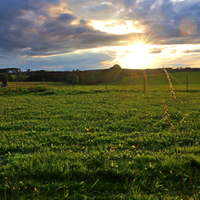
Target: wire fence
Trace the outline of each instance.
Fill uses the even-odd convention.
[[[165,75],[166,74],[161,74],[157,75],[144,76],[132,77],[124,77],[121,81],[109,83],[109,80],[108,82],[96,85],[79,85],[81,84],[73,85],[68,84],[65,82],[45,82],[45,80],[44,79],[39,82],[19,82],[17,81],[13,82],[9,82],[9,88],[12,89],[17,89],[17,90],[21,87],[32,87],[59,88],[64,87],[66,88],[80,90],[88,89],[99,90],[107,90],[105,91],[114,90],[131,90],[143,92],[154,91],[167,91],[169,90],[169,86],[168,81]],[[197,76],[200,74],[189,73],[191,74],[185,73],[180,73],[178,74],[174,73],[169,75],[172,82],[175,91],[185,91],[187,92],[192,91],[200,91],[200,78]]]

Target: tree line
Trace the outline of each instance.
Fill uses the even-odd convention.
[[[77,70],[62,72],[54,72],[42,70],[36,71],[19,72],[15,74],[13,78],[13,76],[9,74],[7,78],[8,78],[8,81],[15,81],[17,78],[17,81],[44,81],[49,81],[62,82],[64,81],[70,84],[75,84],[80,83],[78,84],[92,85],[102,83],[107,83],[116,81],[120,81],[124,76],[125,75],[123,70],[120,65],[116,64],[114,66],[108,69],[98,70],[89,70],[83,71]],[[2,77],[4,77],[4,73],[0,75],[0,81],[2,81]]]
[[[119,81],[124,77],[130,77],[143,76],[151,74],[160,74],[164,73],[163,69],[162,68],[152,69],[122,69],[120,65],[116,64],[114,66],[108,69],[90,70],[80,71],[82,70],[64,71],[48,71],[44,70],[32,71],[29,69],[26,70],[26,72],[21,72],[21,69],[17,68],[8,68],[0,69],[0,81],[2,81],[3,77],[6,78],[4,77],[6,76],[2,74],[8,74],[7,78],[9,82],[10,81],[34,81],[32,82],[39,81],[47,81],[64,82],[64,81],[70,84],[77,84],[77,83],[85,85],[91,85],[103,83],[107,83]],[[200,69],[198,68],[192,68],[186,67],[188,68],[167,68],[168,73],[179,72],[200,71]]]

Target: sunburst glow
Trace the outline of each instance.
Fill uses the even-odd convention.
[[[148,54],[147,44],[146,46],[143,42],[138,42],[132,45],[127,47],[126,55],[121,58],[121,63],[127,66],[129,67],[127,68],[135,68],[140,69],[138,68],[143,68],[147,67],[150,63],[152,59],[152,56]]]

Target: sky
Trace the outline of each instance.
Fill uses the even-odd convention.
[[[17,67],[24,71],[28,69],[35,70],[47,70],[54,71],[102,69],[106,69],[111,67],[115,64],[119,64],[122,68],[139,69],[152,68],[170,67],[174,68],[179,67],[200,67],[200,0],[0,0],[0,68]]]

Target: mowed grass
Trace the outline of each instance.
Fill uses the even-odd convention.
[[[170,78],[175,90],[177,90],[186,91],[187,87],[186,86],[186,77],[188,73],[188,89],[191,91],[200,91],[200,72],[181,72],[179,73],[171,73],[169,74]],[[125,77],[120,81],[112,83],[108,83],[107,85],[107,89],[116,90],[128,90],[143,91],[144,89],[144,76],[134,76],[130,77]],[[168,85],[168,81],[165,74],[155,74],[153,75],[146,75],[145,82],[145,91],[168,91],[169,87]],[[65,83],[67,82],[44,82],[44,84],[41,80],[41,82],[18,82],[18,88],[22,87],[47,87],[45,88],[52,87],[63,87],[67,88],[66,87],[70,90],[72,89],[72,85]],[[104,84],[100,84],[95,86],[89,86],[75,85],[76,90],[81,90],[84,88],[90,89],[101,90],[105,90],[106,86],[105,82]],[[9,82],[10,88],[12,89],[16,89],[16,82]]]
[[[186,91],[186,87],[187,73],[188,75],[188,89],[191,90],[200,90],[200,81],[199,76],[200,78],[200,72],[181,72],[179,73],[169,73],[169,76],[173,85],[175,90],[182,90]],[[167,74],[156,74],[154,75],[146,75],[145,82],[146,90],[167,90],[168,88],[168,81],[166,75]],[[120,84],[123,85],[133,85],[136,87],[134,88],[139,88],[143,89],[144,81],[144,76],[135,76],[131,77],[126,77],[121,80]]]
[[[26,94],[27,90],[23,89],[19,93],[10,92],[1,95],[0,116],[1,120],[0,125],[0,199],[153,199],[186,199],[171,132],[169,126],[165,120],[165,113],[163,103],[163,98],[168,106],[170,119],[174,126],[176,139],[188,195],[192,200],[192,192],[178,121],[179,115],[184,132],[184,136],[196,198],[200,199],[200,160],[199,135],[200,124],[199,117],[200,113],[199,92],[176,92],[178,111],[174,107],[174,103],[169,91],[151,91],[144,93],[137,91],[126,85],[122,86],[109,86],[109,91],[105,92],[105,86],[77,86],[73,91],[71,87],[53,88],[49,91]]]
[[[22,88],[27,87],[25,88],[32,87],[44,87],[42,86],[49,87],[59,87],[64,86],[68,86],[70,85],[65,82],[43,82],[45,83],[41,82],[20,82],[16,83],[15,81],[13,82],[9,82],[9,87],[12,89],[14,89],[22,87]]]

